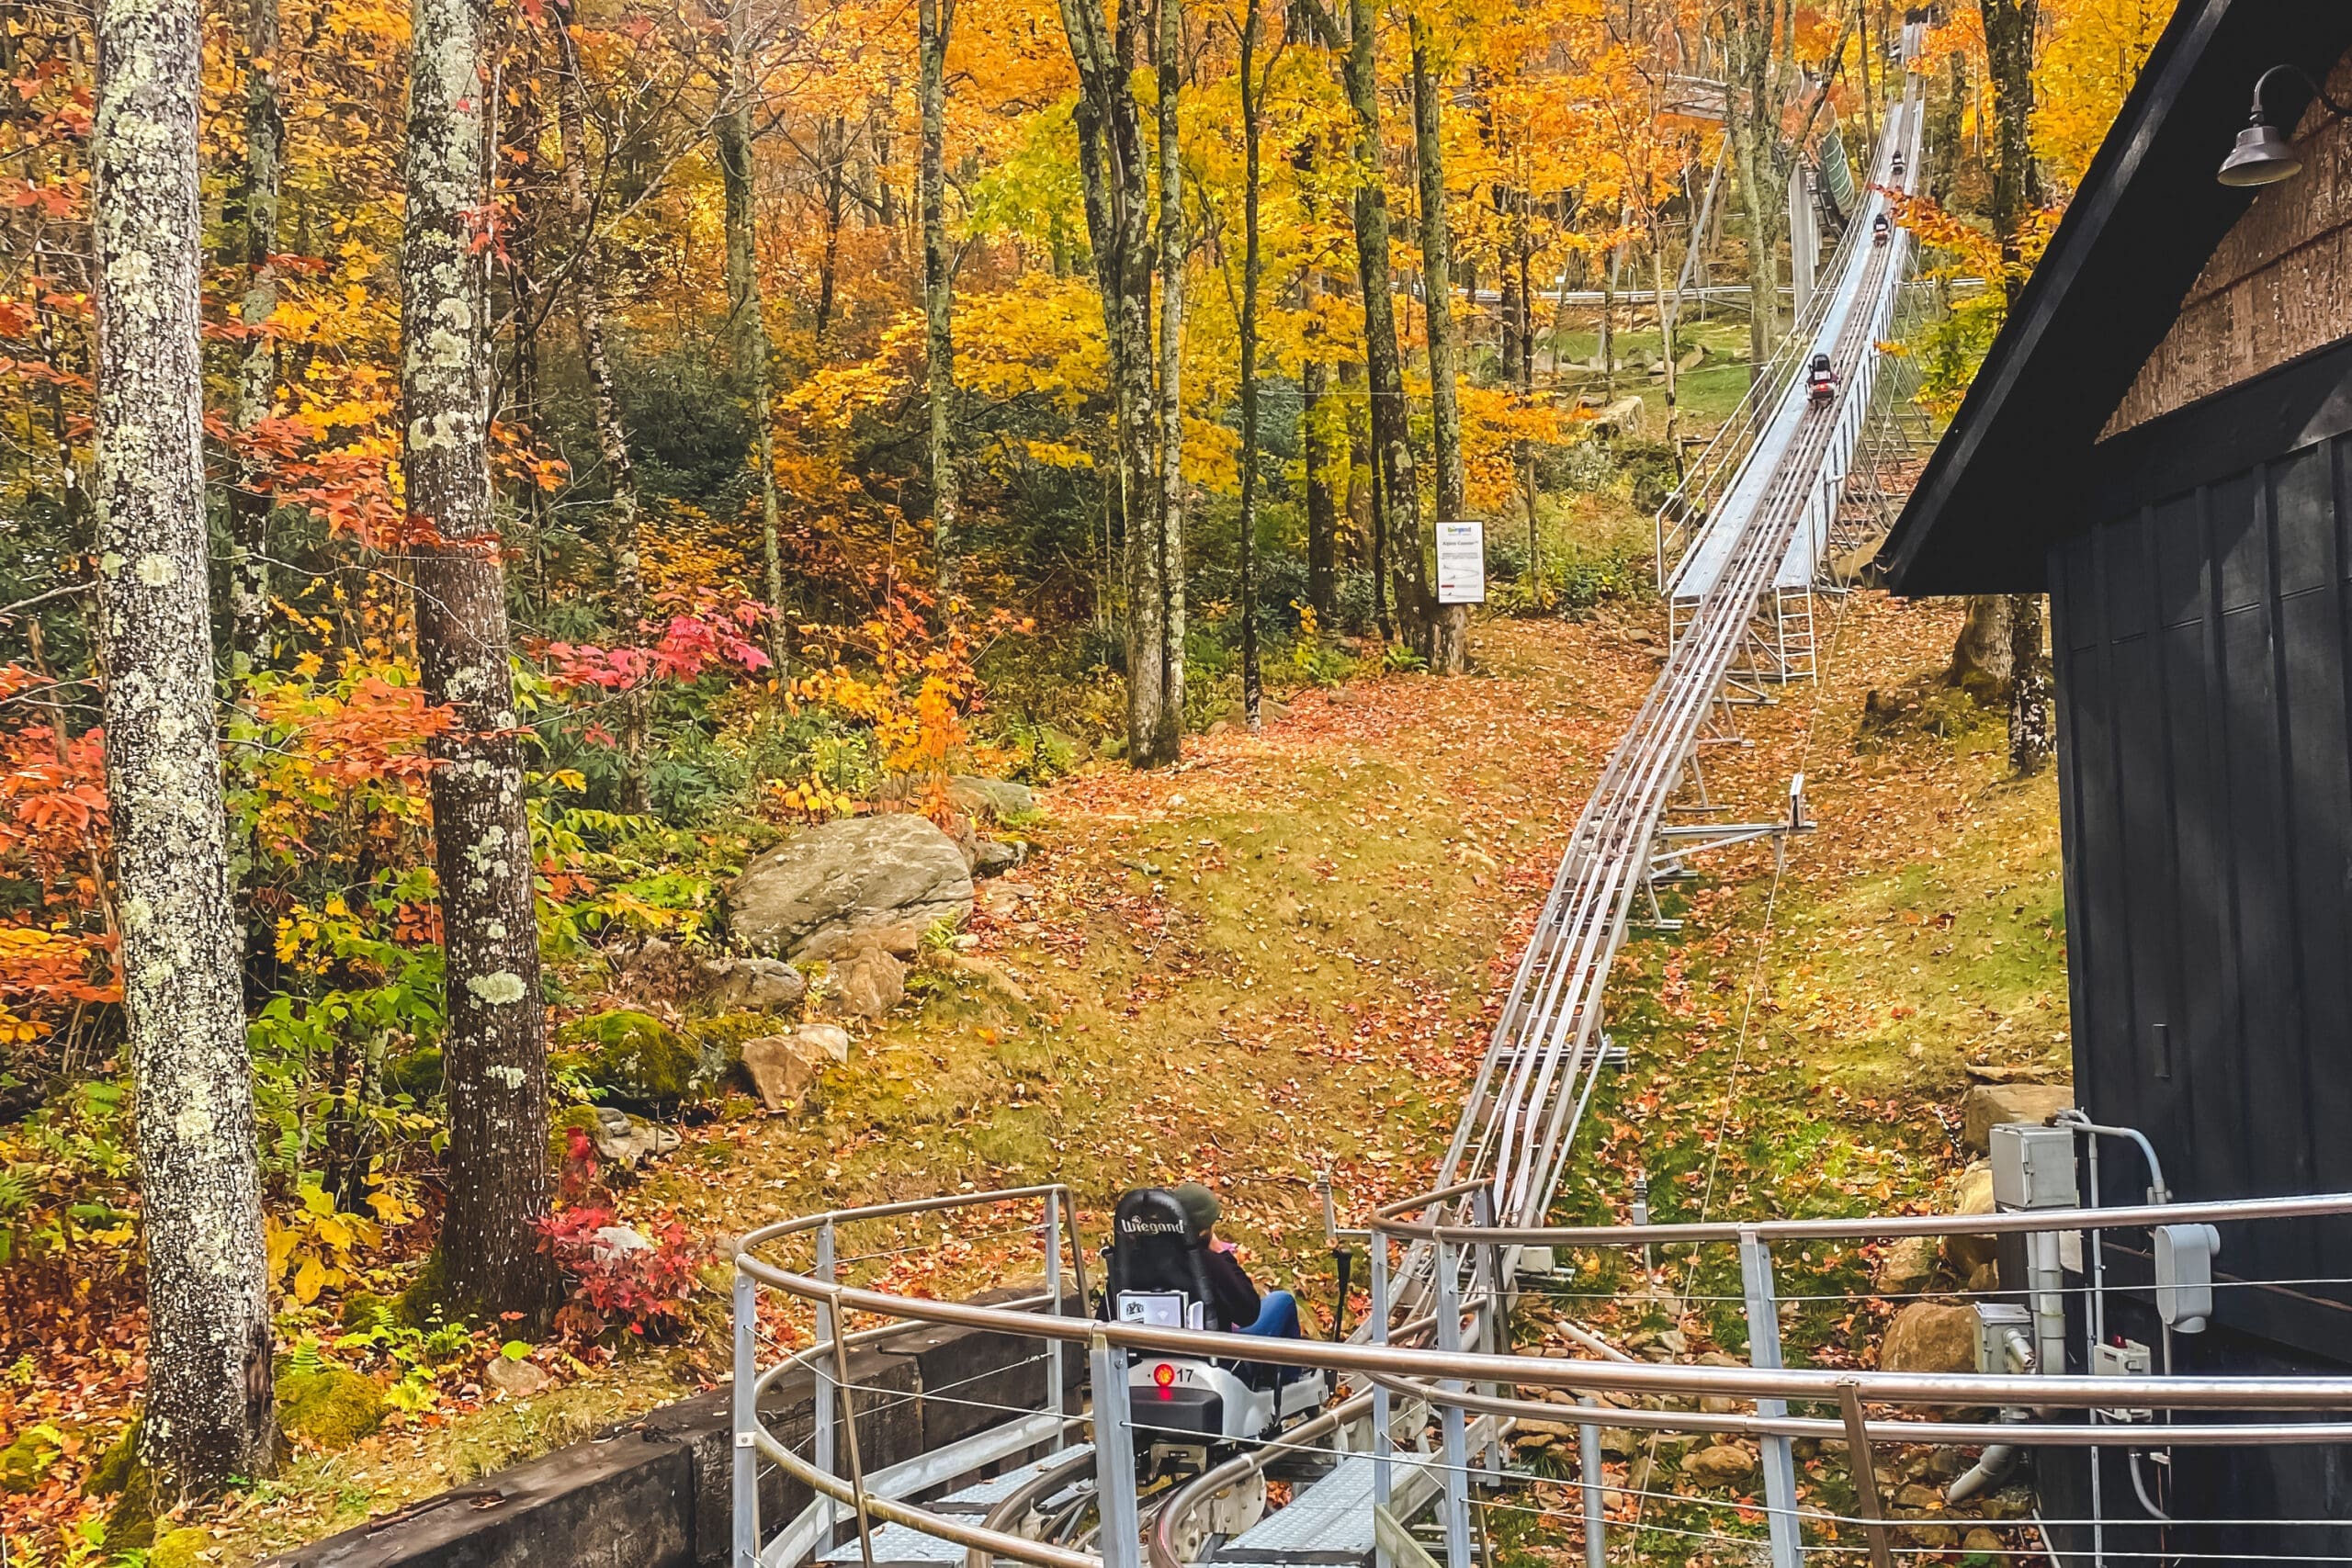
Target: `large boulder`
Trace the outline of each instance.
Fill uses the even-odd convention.
[[[944,919],[960,923],[971,911],[974,892],[967,860],[957,842],[924,818],[910,814],[846,818],[813,827],[756,858],[731,885],[726,897],[734,934],[751,948],[796,959],[827,957],[857,931],[897,926],[927,927]]]
[[[323,1452],[338,1452],[373,1433],[385,1418],[388,1410],[379,1387],[369,1378],[350,1370],[331,1367],[313,1371],[291,1371],[278,1378],[276,1383],[279,1426],[284,1432],[306,1447]]]
[[[1889,1243],[1880,1255],[1873,1272],[1872,1286],[1875,1292],[1885,1295],[1912,1294],[1927,1286],[1933,1279],[1939,1260],[1939,1240],[1932,1236],[1905,1236]]]
[[[967,774],[954,775],[947,787],[947,800],[961,809],[977,814],[986,814],[1000,821],[1010,821],[1033,817],[1038,811],[1035,794],[1026,784]]]
[[[2044,1123],[2060,1111],[2074,1108],[2075,1099],[2072,1085],[2021,1082],[1979,1083],[1970,1089],[1963,1102],[1963,1140],[1969,1148],[1980,1154],[1990,1152],[1990,1130],[1996,1125],[2014,1122]]]
[[[1880,1371],[1894,1372],[1935,1373],[1967,1373],[1974,1371],[1977,1321],[1973,1307],[1916,1301],[1898,1312],[1887,1330],[1880,1353]]]

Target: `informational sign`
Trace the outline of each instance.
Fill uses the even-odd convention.
[[[1487,600],[1482,522],[1475,521],[1442,521],[1436,524],[1437,599],[1441,604],[1482,604]]]

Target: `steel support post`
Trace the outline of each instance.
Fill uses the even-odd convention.
[[[1090,1363],[1100,1528],[1098,1547],[1104,1568],[1140,1568],[1140,1530],[1125,1352],[1097,1334],[1091,1344]]]
[[[1442,1411],[1443,1517],[1448,1568],[1470,1568],[1471,1555],[1468,1502],[1468,1460],[1466,1439],[1466,1414],[1458,1404],[1448,1404]],[[1437,1324],[1440,1349],[1452,1353],[1463,1350],[1458,1258],[1450,1245],[1440,1240],[1435,1246],[1434,1269],[1437,1290]],[[1445,1392],[1462,1392],[1465,1386],[1461,1381],[1448,1379],[1439,1384]]]
[[[1055,1317],[1064,1315],[1061,1272],[1062,1232],[1060,1193],[1048,1193],[1044,1201],[1045,1280],[1050,1299],[1046,1311]],[[1047,1410],[1058,1416],[1066,1413],[1066,1392],[1064,1381],[1063,1344],[1059,1338],[1051,1338],[1046,1341]]]
[[[1391,1500],[1393,1435],[1391,1429],[1391,1393],[1385,1384],[1374,1382],[1373,1390],[1373,1461],[1374,1497],[1376,1506],[1386,1507]],[[1376,1346],[1387,1344],[1390,1315],[1388,1236],[1375,1229],[1370,1238],[1371,1342]],[[1385,1548],[1376,1548],[1376,1568],[1392,1568]]]
[[[757,1281],[740,1269],[734,1276],[732,1290],[732,1568],[758,1568],[759,1539],[757,1450],[753,1438],[757,1419],[755,1387],[758,1373],[756,1348]]]
[[[1479,1348],[1487,1354],[1507,1353],[1511,1349],[1509,1296],[1499,1248],[1488,1243],[1479,1247],[1479,1273],[1483,1279],[1487,1306],[1481,1314]],[[1502,1420],[1491,1422],[1491,1436],[1486,1450],[1486,1465],[1489,1484],[1498,1486],[1507,1463]],[[1482,1186],[1474,1196],[1476,1224],[1491,1229],[1495,1222],[1492,1190]],[[1501,1383],[1487,1381],[1480,1390],[1489,1397],[1500,1397],[1505,1391]]]
[[[1589,1420],[1579,1426],[1579,1469],[1585,1520],[1585,1552],[1588,1568],[1606,1568],[1606,1544],[1602,1462],[1599,1426]],[[1578,1404],[1589,1408],[1597,1407],[1597,1400],[1589,1394],[1579,1397]]]
[[[1739,1250],[1751,1364],[1760,1370],[1779,1370],[1782,1365],[1770,1247],[1751,1229],[1742,1229]],[[1793,1457],[1790,1439],[1784,1436],[1768,1436],[1760,1440],[1773,1568],[1797,1568],[1803,1551],[1795,1498]],[[1787,1415],[1786,1401],[1761,1398],[1756,1402],[1758,1417],[1770,1421]]]
[[[836,1418],[836,1392],[831,1372],[824,1364],[812,1359],[813,1409],[813,1460],[818,1468],[828,1475],[838,1476]],[[829,1285],[836,1283],[836,1235],[834,1223],[828,1219],[819,1230],[816,1244],[815,1276]],[[821,1299],[816,1305],[818,1342],[828,1342],[845,1329],[836,1320],[830,1302]],[[820,1536],[820,1545],[829,1549],[834,1542],[829,1510],[827,1527]]]

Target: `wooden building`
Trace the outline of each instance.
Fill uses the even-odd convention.
[[[2265,71],[2290,64],[2352,104],[2352,5],[2336,0],[2183,0],[1881,556],[1893,587],[1906,594],[2048,592],[2056,687],[2073,1032],[2078,1099],[2095,1120],[2143,1130],[2180,1201],[2352,1190],[2352,128],[2290,72],[2271,75],[2263,99],[2303,164],[2300,175],[2252,190],[2218,181]],[[2175,1520],[2324,1519],[2318,1526],[2127,1525],[2056,1530],[2063,1551],[2132,1561],[2352,1557],[2352,1449],[2305,1446],[2221,1450],[2182,1448],[2139,1476]],[[2352,1224],[2291,1222],[2225,1229],[2213,1327],[2170,1342],[2175,1371],[2346,1371],[2352,1348]],[[2092,1517],[2087,1462],[2045,1450],[2038,1471],[2046,1517]],[[2148,1521],[2123,1452],[2106,1450],[2098,1490],[2106,1519]],[[2137,1156],[2108,1144],[2106,1202],[2137,1201],[2145,1183]],[[2152,1313],[2110,1308],[2109,1327],[2159,1344]],[[2125,1235],[2114,1280],[2147,1279],[2144,1239]]]

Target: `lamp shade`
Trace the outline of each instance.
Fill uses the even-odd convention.
[[[2267,123],[2255,123],[2239,131],[2234,147],[2217,172],[2221,184],[2233,186],[2263,186],[2290,179],[2301,172],[2301,162],[2292,143]]]

